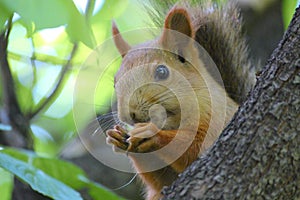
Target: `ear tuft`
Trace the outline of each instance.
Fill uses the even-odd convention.
[[[125,41],[120,33],[114,20],[112,22],[112,34],[114,42],[118,50],[122,57],[124,57],[131,48],[131,46]]]
[[[177,50],[177,52],[184,52],[184,48],[188,46],[193,38],[193,34],[194,35],[190,17],[187,10],[185,8],[181,8],[174,6],[169,12],[165,20],[164,26],[164,30],[160,39],[161,44],[166,48],[170,49]]]
[[[184,34],[189,37],[193,37],[193,34],[191,20],[189,15],[186,9],[182,8],[178,8],[174,7],[175,8],[171,9],[167,16],[165,20],[164,28],[167,29],[169,29],[180,32],[180,33]]]

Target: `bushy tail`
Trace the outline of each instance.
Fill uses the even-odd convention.
[[[159,27],[163,27],[164,19],[170,9],[175,5],[183,5],[187,8],[191,16],[193,25],[196,31],[195,39],[210,55],[219,70],[226,90],[229,96],[238,103],[241,103],[246,97],[255,82],[255,65],[251,61],[245,39],[242,33],[242,21],[237,6],[233,1],[225,4],[219,3],[213,3],[212,0],[185,1],[171,0],[168,1],[150,0],[150,5],[146,6],[149,14],[154,23]]]

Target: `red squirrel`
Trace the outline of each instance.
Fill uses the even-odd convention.
[[[230,95],[234,92],[228,82],[232,82],[234,78],[239,79],[245,78],[249,81],[236,87],[239,93],[249,90],[254,81],[254,77],[248,70],[252,64],[248,61],[247,48],[241,33],[241,26],[238,12],[234,4],[222,5],[218,7],[208,1],[198,5],[191,5],[187,3],[178,4],[172,7],[164,19],[162,34],[155,39],[133,47],[124,40],[115,23],[113,23],[112,30],[115,44],[122,57],[122,64],[115,77],[115,87],[118,104],[118,117],[122,123],[131,125],[133,129],[129,130],[120,124],[107,131],[107,143],[113,146],[114,150],[127,154],[139,176],[145,185],[146,199],[151,200],[161,198],[161,190],[164,186],[168,186],[206,149],[210,147],[217,138],[221,131],[237,109],[238,104],[241,100],[240,96],[234,100],[235,94]],[[206,61],[201,57],[198,45],[203,46],[217,66],[224,81],[225,88],[230,88],[227,92],[209,71],[210,66],[206,66]],[[151,159],[147,157],[149,153],[153,153]],[[157,162],[158,167],[154,168]]]

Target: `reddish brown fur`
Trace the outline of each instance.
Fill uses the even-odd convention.
[[[186,9],[175,7],[169,12],[165,20],[165,28],[161,37],[156,40],[141,45],[137,48],[127,49],[130,47],[119,34],[117,27],[113,24],[113,33],[115,37],[115,42],[118,49],[124,58],[120,69],[115,77],[116,85],[116,90],[119,103],[119,118],[124,121],[128,121],[129,115],[123,105],[130,105],[130,97],[135,105],[138,99],[151,105],[158,102],[158,98],[154,98],[155,95],[164,94],[165,88],[148,88],[148,90],[142,89],[131,96],[128,96],[137,80],[140,81],[151,79],[150,75],[153,71],[153,67],[161,63],[165,63],[171,69],[180,70],[195,90],[198,102],[198,107],[188,107],[195,97],[183,96],[190,114],[200,112],[200,118],[195,137],[188,148],[176,161],[172,162],[172,155],[156,153],[156,156],[168,165],[164,168],[149,172],[145,172],[146,167],[144,162],[134,156],[129,152],[142,153],[152,152],[161,148],[173,141],[177,133],[180,134],[174,152],[189,141],[193,135],[192,131],[194,123],[193,118],[182,119],[179,117],[168,118],[167,124],[169,129],[161,130],[154,124],[150,122],[142,123],[135,123],[133,131],[127,131],[118,126],[107,132],[108,137],[107,142],[127,152],[146,187],[147,197],[148,200],[159,199],[161,196],[160,192],[163,186],[170,185],[182,171],[194,161],[204,149],[211,145],[218,136],[219,132],[219,124],[222,120],[222,114],[226,115],[226,122],[230,119],[236,108],[236,104],[229,98],[221,99],[223,90],[210,76],[206,71],[201,60],[199,59],[197,50],[188,39],[183,41],[187,42],[183,45],[173,45],[178,41],[165,29],[171,29],[193,38],[195,34],[191,23],[191,19]],[[172,57],[173,55],[168,52],[160,52],[149,50],[149,47],[168,49],[182,51],[192,64],[198,66],[197,71],[188,64],[183,64]],[[139,75],[143,78],[137,77],[130,79],[126,79],[124,83],[118,83],[124,74],[140,65],[147,63],[152,63]],[[167,107],[180,110],[180,106],[175,97],[168,93],[171,97],[162,103]],[[182,85],[171,75],[170,80],[166,80],[166,84],[178,87]],[[150,132],[155,134],[147,139],[138,137],[141,133],[146,135]],[[214,91],[208,91],[206,81],[214,86]],[[180,122],[184,124],[183,129],[177,130],[171,127],[179,127]],[[215,98],[216,107],[212,108],[212,100],[209,98]],[[224,105],[228,107],[226,113],[222,113],[222,109]],[[212,117],[213,113],[220,113],[216,119]],[[143,47],[148,47],[147,49],[143,49]],[[150,85],[146,87],[155,87]],[[202,77],[206,77],[205,81]]]
[[[131,48],[129,44],[124,40],[120,34],[120,33],[114,21],[112,23],[112,33],[114,37],[114,40],[115,44],[117,47],[122,57],[124,57],[126,54]]]

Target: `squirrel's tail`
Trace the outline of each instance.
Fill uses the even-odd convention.
[[[238,103],[241,103],[245,98],[255,82],[255,65],[251,62],[247,45],[244,37],[242,33],[242,21],[237,6],[233,1],[225,4],[219,3],[212,3],[212,0],[184,1],[172,0],[166,1],[150,0],[151,6],[153,8],[148,7],[147,11],[157,26],[162,27],[167,12],[175,5],[183,6],[187,8],[192,20],[195,31],[195,39],[210,55],[217,67],[220,73],[226,90],[229,96]]]

